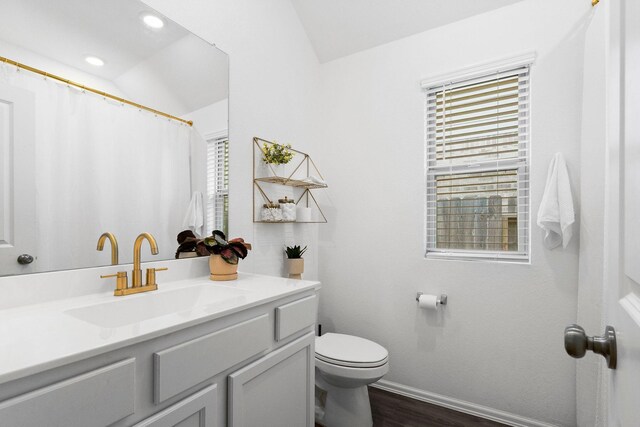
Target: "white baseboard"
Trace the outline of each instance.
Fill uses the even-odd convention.
[[[558,427],[557,425],[551,424],[484,406],[441,395],[429,392],[411,387],[385,380],[380,380],[371,386],[387,391],[457,411],[516,427]]]

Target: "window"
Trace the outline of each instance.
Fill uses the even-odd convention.
[[[440,258],[490,259],[520,261],[528,261],[529,245],[529,65],[514,69],[486,74],[482,77],[426,86],[426,166],[427,170],[426,253],[427,258]]]
[[[229,161],[229,147],[228,138],[226,137],[207,139],[207,227],[206,234],[208,235],[213,230],[221,230],[228,235],[228,205]]]

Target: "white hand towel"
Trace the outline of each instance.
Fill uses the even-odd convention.
[[[327,183],[323,180],[320,178],[313,175],[311,175],[302,180],[302,181],[307,183],[314,184],[327,187]]]
[[[199,236],[203,236],[204,216],[203,196],[202,192],[196,191],[193,194],[183,221],[183,226],[185,229],[189,229]]]
[[[568,173],[564,159],[561,153],[556,153],[553,158],[549,166],[547,180],[541,203],[538,212],[537,225],[545,231],[544,244],[549,249],[553,249],[561,244],[566,248],[572,236],[572,226],[575,220],[573,202]]]

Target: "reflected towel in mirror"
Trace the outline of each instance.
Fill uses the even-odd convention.
[[[204,218],[204,213],[203,194],[199,191],[192,192],[193,193],[183,221],[183,227],[192,231],[198,235],[203,236]]]

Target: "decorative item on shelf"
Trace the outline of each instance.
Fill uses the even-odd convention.
[[[285,250],[287,257],[287,263],[289,278],[296,279],[302,279],[302,274],[304,271],[304,260],[301,256],[308,250],[306,245],[303,249],[300,245],[296,245],[291,247],[287,246]]]
[[[303,223],[307,222],[312,222],[312,217],[311,219],[312,212],[310,207],[299,206],[298,208],[297,206],[297,222]]]
[[[237,271],[239,259],[244,259],[251,248],[251,244],[247,243],[241,238],[237,238],[227,241],[224,233],[219,230],[213,230],[212,236],[206,237],[203,241],[204,246],[206,247],[210,254],[209,264],[210,268],[210,279],[214,281],[227,281],[237,279]]]
[[[313,188],[325,188],[328,186],[326,182],[322,179],[313,175],[310,175],[300,181],[311,186],[313,186]]]
[[[263,205],[261,212],[261,220],[264,222],[283,222],[283,216],[281,207],[279,204],[268,202]]]
[[[263,157],[262,158],[263,162],[268,166],[274,176],[279,177],[283,177],[285,174],[285,165],[291,161],[295,155],[295,153],[291,151],[291,144],[279,144],[275,141],[270,144],[264,143],[261,149]]]
[[[286,195],[283,199],[279,199],[278,201],[280,205],[282,213],[282,221],[287,222],[296,222],[296,205],[294,199],[289,199]]]

